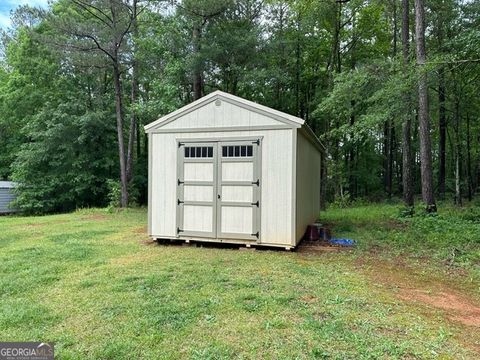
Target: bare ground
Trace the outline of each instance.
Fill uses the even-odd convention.
[[[401,259],[391,260],[380,260],[374,256],[370,258],[361,257],[356,260],[356,268],[370,277],[373,283],[392,293],[399,300],[417,308],[424,316],[434,319],[440,319],[451,324],[458,330],[454,336],[469,348],[480,354],[480,300],[477,289],[474,284],[469,284],[461,274],[446,271],[446,273],[435,273],[431,270],[426,270],[411,266]]]

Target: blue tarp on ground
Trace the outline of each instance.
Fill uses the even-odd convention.
[[[345,239],[343,238],[339,239],[335,238],[331,238],[328,242],[332,245],[349,246],[354,246],[356,245],[356,241],[352,239]]]

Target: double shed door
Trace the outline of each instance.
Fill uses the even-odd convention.
[[[204,142],[179,142],[178,150],[177,189],[177,236],[198,237],[230,239],[260,240],[260,191],[261,187],[260,178],[260,139],[255,140]]]

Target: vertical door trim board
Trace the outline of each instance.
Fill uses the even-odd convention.
[[[153,180],[152,175],[153,171],[152,167],[153,161],[153,135],[149,133],[147,139],[148,143],[148,202],[147,206],[148,212],[148,232],[149,236],[153,235],[152,210],[153,203],[152,202],[152,182]]]
[[[258,138],[259,142],[257,149],[257,155],[254,161],[254,171],[257,175],[257,179],[259,180],[259,184],[254,192],[256,193],[256,198],[260,203],[260,205],[256,211],[257,213],[255,219],[258,231],[259,231],[259,236],[257,240],[258,243],[262,243],[262,231],[261,224],[262,226],[261,217],[263,205],[262,194],[263,181],[262,176],[262,158],[263,138]]]
[[[181,156],[181,151],[184,151],[184,147],[182,147],[180,142],[176,141],[176,162],[177,166],[176,173],[176,196],[177,200],[183,197],[183,187],[178,182],[179,179],[183,179],[181,180],[184,181],[184,156]],[[180,238],[180,233],[178,230],[183,224],[183,212],[181,208],[178,203],[175,204],[176,216],[176,220],[175,225],[176,223],[175,233],[176,238]]]
[[[297,129],[292,129],[292,165],[293,169],[292,174],[292,188],[291,203],[292,201],[291,207],[292,211],[291,212],[291,243],[294,248],[297,244],[296,233],[296,222],[297,211],[296,213],[297,205],[297,196],[296,192],[297,188],[296,186],[297,172]]]

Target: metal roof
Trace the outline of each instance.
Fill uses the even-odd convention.
[[[15,188],[15,183],[10,181],[0,181],[0,188],[5,189],[11,189]]]

